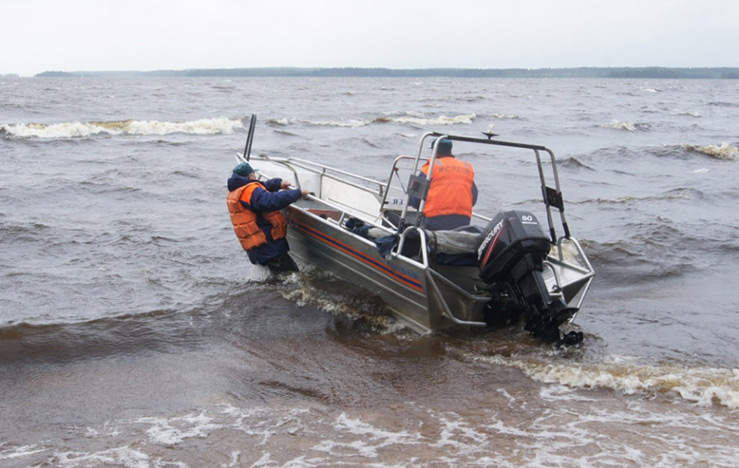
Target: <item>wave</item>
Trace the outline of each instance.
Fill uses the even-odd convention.
[[[649,124],[636,123],[627,121],[620,121],[613,119],[610,123],[602,124],[599,127],[612,129],[630,131],[631,132],[639,130],[640,131],[645,131],[649,129]]]
[[[199,345],[196,338],[188,331],[195,312],[180,307],[154,309],[93,319],[75,318],[46,323],[33,323],[25,321],[3,323],[0,327],[0,363],[41,361],[46,362],[71,362],[115,355],[127,354],[131,355],[152,350],[166,350],[180,348],[190,349]]]
[[[397,332],[404,329],[404,325],[390,314],[382,300],[376,295],[360,290],[329,273],[309,268],[300,275],[291,277],[286,280],[292,283],[290,288],[279,290],[279,294],[284,298],[301,306],[309,304],[331,314],[336,318],[344,321],[344,326],[350,327],[356,330],[390,333]]]
[[[605,204],[618,204],[635,202],[646,201],[682,200],[690,200],[691,198],[687,191],[681,189],[679,190],[674,190],[661,195],[647,196],[640,197],[634,196],[625,196],[614,198],[602,198],[582,200],[581,202],[572,202],[584,204],[588,203]]]
[[[269,119],[266,123],[270,126],[276,126],[280,127],[284,126],[288,126],[290,122],[287,118],[277,118],[273,119]]]
[[[739,104],[735,102],[723,101],[711,101],[706,103],[706,105],[710,106],[719,107],[739,107]]]
[[[380,116],[367,119],[352,119],[340,121],[332,120],[297,120],[291,121],[284,119],[273,119],[268,122],[274,126],[286,126],[292,123],[297,123],[312,126],[337,127],[353,128],[369,126],[375,124],[395,123],[400,124],[407,124],[421,126],[445,126],[462,124],[469,125],[478,117],[475,113],[469,114],[462,114],[454,116],[442,116],[428,117],[416,116],[407,114],[394,116]]]
[[[643,282],[683,276],[699,270],[702,262],[697,261],[703,251],[714,249],[716,242],[706,238],[706,232],[686,228],[681,225],[676,225],[666,220],[662,219],[653,223],[628,223],[623,226],[627,234],[616,240],[606,241],[584,240],[590,261],[595,265],[600,265],[599,274],[602,279],[623,284],[638,284]]]
[[[739,158],[739,148],[736,143],[723,142],[719,145],[706,145],[678,144],[643,146],[615,146],[602,148],[595,150],[586,156],[590,159],[603,160],[612,160],[616,159],[626,161],[643,160],[647,157],[664,158],[674,158],[682,160],[690,160],[695,159],[696,155],[707,156],[713,159],[731,161]],[[618,172],[624,173],[630,165],[619,165]]]
[[[575,157],[569,157],[558,161],[557,165],[561,168],[578,169],[583,169],[591,171],[595,171],[595,169],[588,165],[584,163]]]
[[[692,117],[698,118],[703,116],[704,115],[700,112],[696,111],[682,111],[678,113],[679,116],[683,116]]]
[[[716,159],[727,160],[736,160],[739,155],[739,148],[736,147],[724,142],[719,146],[711,145],[681,145],[680,147],[688,151],[698,153],[709,156]]]
[[[165,135],[177,133],[200,135],[209,135],[229,133],[239,128],[244,128],[241,119],[215,118],[180,122],[134,120],[74,122],[65,122],[53,124],[36,123],[18,124],[0,124],[0,135],[7,135],[23,138],[59,139],[85,137],[100,135]]]
[[[13,242],[21,240],[25,241],[41,239],[48,235],[48,230],[51,229],[49,225],[34,221],[22,222],[17,224],[0,220],[0,239],[5,243]]]
[[[503,120],[522,120],[522,117],[518,115],[514,114],[495,113],[491,115],[493,118]]]
[[[731,409],[739,409],[739,369],[732,369],[701,367],[689,367],[673,365],[649,366],[615,362],[611,363],[584,364],[580,363],[554,364],[550,361],[539,361],[531,359],[513,358],[495,355],[483,357],[478,356],[472,358],[495,364],[518,368],[534,380],[545,383],[554,383],[576,388],[605,388],[629,394],[639,393],[672,394],[688,401],[703,405],[720,404]]]

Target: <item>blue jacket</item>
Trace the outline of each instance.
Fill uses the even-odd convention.
[[[243,206],[257,214],[257,224],[267,237],[268,243],[247,251],[250,261],[254,264],[264,265],[270,260],[289,251],[289,246],[286,238],[274,240],[271,236],[272,224],[261,216],[261,212],[269,212],[281,210],[302,197],[300,189],[280,190],[282,179],[278,178],[273,178],[262,183],[267,190],[258,187],[254,190],[248,203],[242,201]],[[228,180],[227,185],[229,192],[256,181],[234,174]]]

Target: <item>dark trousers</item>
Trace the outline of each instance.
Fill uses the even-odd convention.
[[[277,257],[270,259],[265,265],[269,268],[272,273],[277,274],[291,272],[298,272],[299,270],[297,265],[287,252]]]

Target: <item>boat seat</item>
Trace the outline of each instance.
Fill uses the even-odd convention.
[[[479,246],[482,232],[479,227],[470,225],[450,230],[427,231],[428,241],[436,260],[439,264],[461,266],[473,266],[478,264],[477,255],[477,250]]]
[[[452,230],[439,230],[435,231],[425,230],[430,252],[439,264],[455,266],[478,266],[477,251],[482,233],[482,229],[473,225],[465,225]],[[374,241],[383,257],[388,255],[400,240],[397,234],[389,235],[358,218],[351,217],[345,220],[344,228],[358,235]],[[403,255],[413,258],[417,258],[420,247],[420,239],[417,233],[411,232],[405,245]]]
[[[456,232],[466,232],[470,233],[481,234],[483,233],[483,229],[478,226],[474,225],[466,225],[455,228],[451,231]]]

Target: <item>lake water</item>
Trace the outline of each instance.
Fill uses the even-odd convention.
[[[551,79],[215,78],[32,78],[0,82],[0,466],[512,466],[735,466],[739,457],[739,274],[738,163],[739,81]],[[557,154],[570,229],[583,245],[598,275],[572,328],[586,335],[580,346],[563,350],[530,338],[521,328],[419,336],[392,319],[378,302],[349,292],[340,280],[311,269],[276,282],[248,262],[233,233],[225,203],[225,183],[244,144],[249,114],[259,115],[252,154],[306,158],[384,181],[395,156],[415,153],[420,136],[427,131],[476,136],[493,126],[500,139],[546,145]],[[515,157],[490,160],[465,152],[457,155],[475,165],[480,196],[476,209],[487,217],[538,195],[530,161]]]

